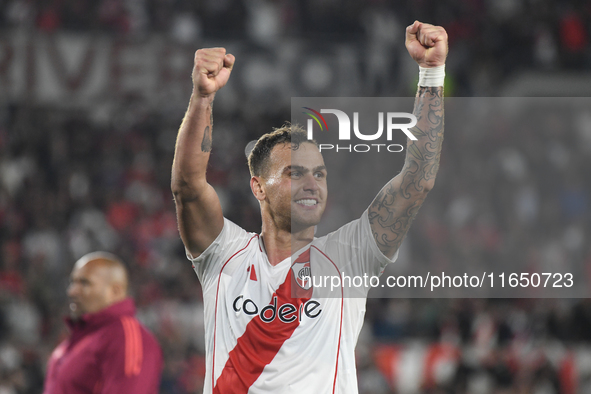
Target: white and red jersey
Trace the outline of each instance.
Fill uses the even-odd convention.
[[[328,393],[349,394],[358,393],[354,350],[364,319],[366,299],[343,297],[318,297],[310,283],[301,280],[301,273],[315,267],[325,267],[324,271],[336,275],[380,275],[387,264],[397,258],[389,259],[380,252],[372,236],[366,211],[360,218],[321,238],[315,238],[313,242],[275,266],[270,265],[261,238],[256,234],[248,232],[225,218],[222,231],[214,242],[196,259],[190,258],[203,288],[207,363],[204,393],[237,394],[241,393],[260,394],[277,393],[318,394]]]

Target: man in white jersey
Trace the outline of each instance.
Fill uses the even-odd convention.
[[[434,182],[443,138],[443,87],[444,65],[447,54],[447,36],[443,28],[416,21],[406,29],[406,46],[411,56],[420,66],[419,88],[416,97],[414,114],[419,122],[411,131],[418,140],[408,140],[406,159],[402,171],[384,187],[361,217],[325,237],[314,238],[314,227],[320,221],[327,199],[327,170],[318,148],[300,128],[285,126],[261,137],[249,157],[251,190],[261,206],[262,229],[260,234],[250,233],[224,218],[218,197],[206,178],[206,169],[212,145],[212,105],[215,93],[227,83],[235,59],[222,48],[202,49],[196,52],[193,73],[193,93],[178,135],[172,173],[172,185],[181,237],[204,290],[207,370],[204,393],[236,394],[241,393],[357,393],[354,350],[365,312],[365,298],[319,297],[305,274],[323,271],[337,275],[345,271],[350,275],[379,275],[388,263],[392,262],[408,228]]]

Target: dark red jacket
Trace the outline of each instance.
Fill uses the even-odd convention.
[[[154,337],[135,317],[135,306],[133,300],[128,298],[97,313],[84,315],[76,322],[66,319],[72,335],[60,344],[53,352],[50,358],[45,383],[44,394],[137,394],[154,394],[158,393],[162,368],[162,350]]]

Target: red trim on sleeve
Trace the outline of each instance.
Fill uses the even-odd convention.
[[[136,376],[140,374],[143,358],[143,354],[142,337],[139,324],[133,317],[127,316],[121,317],[121,322],[123,326],[125,339],[125,375],[129,377],[132,376]]]

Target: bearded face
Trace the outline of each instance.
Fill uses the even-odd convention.
[[[291,232],[298,232],[317,225],[320,221],[326,205],[327,191],[327,173],[323,158],[317,147],[311,143],[302,143],[297,149],[293,150],[290,144],[283,144],[274,147],[271,153],[268,174],[262,178],[265,191],[265,200],[262,204],[262,209],[266,209],[278,227]]]

